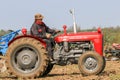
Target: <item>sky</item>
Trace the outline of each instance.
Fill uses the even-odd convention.
[[[1,0],[0,5],[0,29],[3,29],[7,30],[11,29],[14,30],[21,29],[24,27],[28,29],[29,30],[34,21],[34,15],[37,13],[41,13],[44,17],[44,21],[48,27],[49,26],[51,28],[62,29],[63,24],[64,25],[68,25],[66,26],[69,27],[73,25],[73,21],[72,16],[69,11],[69,10],[74,8],[75,9],[75,13],[76,23],[82,29],[90,29],[94,27],[102,27],[119,26],[120,24],[120,0]]]

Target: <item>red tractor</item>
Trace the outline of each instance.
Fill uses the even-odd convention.
[[[78,63],[78,66],[80,70],[83,75],[95,75],[100,73],[104,70],[105,66],[105,60],[103,56],[103,36],[99,27],[98,30],[93,32],[83,32],[71,33],[67,33],[66,28],[66,26],[64,26],[64,33],[56,36],[57,37],[54,37],[53,55],[54,61],[51,62],[49,59],[48,53],[46,50],[46,43],[41,39],[27,34],[25,29],[22,30],[23,35],[18,36],[11,41],[9,42],[9,46],[6,55],[6,65],[9,73],[10,73],[16,76],[16,77],[20,77],[24,79],[28,79],[35,78],[43,76],[46,76],[52,69],[55,64],[58,65],[64,66],[70,63]]]
[[[63,25],[64,31],[64,33],[56,36],[53,39],[53,56],[54,60],[52,62],[49,58],[48,53],[46,49],[46,43],[40,38],[30,35],[27,34],[27,30],[26,29],[22,29],[22,31],[23,35],[18,36],[9,42],[9,46],[7,50],[6,57],[6,65],[9,73],[10,73],[16,76],[16,77],[20,77],[24,79],[30,79],[45,76],[50,72],[55,64],[58,65],[64,66],[72,63],[73,64],[78,63],[78,66],[80,70],[83,75],[95,75],[100,73],[104,70],[105,66],[105,59],[103,56],[103,36],[99,27],[98,30],[94,32],[77,32],[77,30],[75,24],[74,10],[69,12],[73,15],[74,25],[74,33],[67,33],[66,28],[68,27],[64,26]],[[53,35],[55,35],[54,33]]]

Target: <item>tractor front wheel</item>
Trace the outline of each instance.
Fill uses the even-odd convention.
[[[81,55],[79,59],[78,64],[80,70],[83,75],[95,75],[101,73],[105,67],[105,61],[104,57],[99,55],[99,54],[94,51],[90,51],[88,52],[87,52]]]

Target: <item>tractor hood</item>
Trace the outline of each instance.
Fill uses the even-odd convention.
[[[97,30],[99,31],[89,32],[85,32],[71,33],[66,33],[65,35],[65,33],[57,36],[53,39],[58,43],[66,41],[68,42],[81,41],[91,41],[96,39],[100,39],[101,38],[102,40],[102,35],[101,30]]]

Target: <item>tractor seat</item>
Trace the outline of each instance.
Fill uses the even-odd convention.
[[[120,44],[116,43],[113,43],[112,46],[116,49],[120,49]]]

